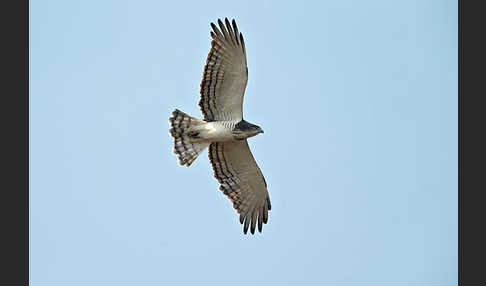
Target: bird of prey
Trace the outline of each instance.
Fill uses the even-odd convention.
[[[208,153],[215,177],[220,184],[219,188],[232,203],[234,208],[239,214],[239,220],[246,235],[250,227],[251,234],[255,234],[255,229],[258,224],[258,231],[262,233],[262,224],[266,224],[268,219],[268,211],[272,208],[264,177],[249,148],[247,138],[263,133],[261,128],[244,120],[242,111],[243,99],[248,77],[246,50],[243,36],[238,30],[235,20],[230,23],[226,17],[224,23],[218,18],[219,30],[215,23],[211,23],[212,30],[210,34],[212,38],[211,45],[203,71],[200,87],[200,96],[199,105],[205,120],[197,119],[177,109],[173,111],[169,120],[170,128],[169,132],[174,139],[174,152],[178,158],[179,164],[189,167],[205,148],[209,147]]]

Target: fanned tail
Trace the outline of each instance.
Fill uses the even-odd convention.
[[[172,113],[172,117],[169,118],[170,129],[169,132],[174,139],[174,152],[178,158],[179,164],[189,167],[202,152],[211,143],[205,142],[192,142],[190,138],[197,138],[197,131],[193,131],[191,127],[198,126],[207,123],[191,116],[177,109],[176,108]]]

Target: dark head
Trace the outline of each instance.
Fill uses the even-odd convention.
[[[247,138],[252,137],[260,133],[264,133],[262,129],[258,126],[250,123],[244,120],[241,120],[240,122],[236,124],[233,130],[233,134],[236,139],[242,140]]]

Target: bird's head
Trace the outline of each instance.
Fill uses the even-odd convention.
[[[251,128],[250,128],[251,130],[251,134],[254,134],[251,136],[254,136],[261,133],[265,133],[264,132],[260,126],[254,125],[252,124]]]
[[[247,122],[243,120],[236,124],[236,125],[233,131],[234,137],[237,139],[242,140],[247,138],[252,137],[264,132],[261,127],[258,126]]]

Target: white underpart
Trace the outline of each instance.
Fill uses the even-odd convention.
[[[233,135],[232,130],[233,132],[234,126],[239,122],[233,121],[212,121],[214,122],[209,122],[201,126],[199,130],[200,131],[199,140],[209,142],[221,142],[226,141],[233,140]]]

